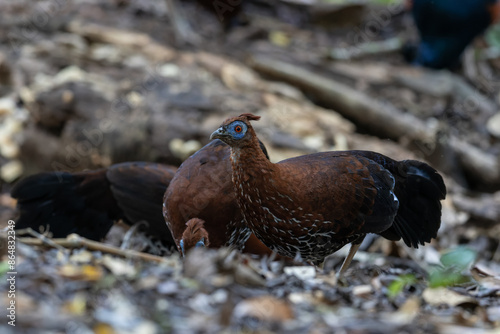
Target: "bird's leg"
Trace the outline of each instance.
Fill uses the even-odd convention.
[[[344,261],[337,276],[340,279],[348,268],[353,258],[360,246],[364,238],[364,236],[362,237],[357,239],[353,242],[351,244],[348,254],[344,260]]]

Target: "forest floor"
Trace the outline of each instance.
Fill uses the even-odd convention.
[[[432,71],[407,65],[400,52],[404,41],[417,38],[411,19],[402,6],[343,1],[325,6],[315,6],[315,2],[251,0],[245,11],[249,23],[225,33],[217,19],[189,0],[180,6],[194,34],[177,34],[165,1],[103,1],[32,1],[0,2],[0,227],[5,227],[0,241],[1,307],[5,311],[15,300],[15,318],[2,316],[1,333],[237,333],[500,333],[500,86],[498,49],[500,38],[495,28],[466,51],[460,71]],[[56,242],[33,234],[17,236],[14,268],[8,262],[7,234],[10,219],[15,219],[15,201],[8,194],[18,178],[42,171],[80,171],[132,160],[156,161],[177,165],[209,141],[209,135],[225,118],[250,111],[263,117],[255,126],[273,161],[317,151],[354,149],[373,150],[398,160],[415,159],[427,161],[444,175],[448,191],[438,238],[419,250],[369,236],[342,281],[334,274],[346,253],[345,248],[330,257],[323,268],[257,258],[226,249],[193,251],[183,260],[177,253],[149,260],[137,255],[114,255],[102,248],[85,246],[85,242]],[[120,247],[125,227],[116,225],[104,243]]]

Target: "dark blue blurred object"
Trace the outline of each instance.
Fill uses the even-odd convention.
[[[496,0],[412,0],[412,13],[420,35],[420,43],[415,51],[413,63],[435,69],[452,68],[458,65],[461,54],[469,43],[477,36],[484,32],[489,25],[493,22],[499,5]]]

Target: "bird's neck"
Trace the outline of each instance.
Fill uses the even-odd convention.
[[[232,170],[232,177],[236,198],[244,218],[246,224],[259,239],[268,247],[275,250],[272,238],[268,232],[269,228],[274,227],[276,231],[285,231],[281,226],[285,224],[285,212],[278,212],[284,205],[278,203],[278,201],[291,200],[290,196],[282,195],[283,199],[279,197],[282,192],[278,189],[279,185],[275,180],[280,180],[280,170],[279,165],[270,163],[257,141],[251,146],[236,148],[232,148],[231,154]]]
[[[259,175],[269,173],[276,167],[267,158],[260,147],[257,139],[256,139],[243,146],[239,147],[232,147],[231,152],[231,160],[233,172],[233,183],[235,180],[235,175],[242,180],[247,181],[254,178],[259,178]]]

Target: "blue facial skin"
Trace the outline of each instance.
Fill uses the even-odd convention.
[[[184,242],[182,238],[180,241],[181,254],[183,257],[185,253]]]
[[[242,139],[245,135],[247,131],[247,126],[244,122],[240,121],[235,121],[230,124],[227,131],[230,136],[236,140]]]
[[[201,240],[196,243],[195,248],[204,247],[205,247],[204,238],[201,239]]]
[[[185,253],[184,242],[182,238],[180,241],[181,255],[184,256],[185,256]],[[195,248],[204,247],[205,247],[204,238],[201,239],[201,240],[196,243]]]
[[[237,141],[243,139],[246,134],[248,129],[246,124],[241,121],[235,121],[227,125],[222,126],[216,130],[211,134],[210,139],[215,139],[217,138],[227,142],[227,140],[233,141]]]

